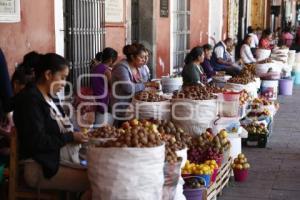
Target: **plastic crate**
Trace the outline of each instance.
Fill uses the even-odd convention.
[[[265,148],[268,142],[269,136],[269,134],[254,134],[248,133],[248,138],[243,138],[242,141],[243,146],[250,147],[252,147]]]

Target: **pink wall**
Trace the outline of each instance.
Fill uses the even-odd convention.
[[[226,38],[228,34],[228,1],[226,0],[224,1],[223,2],[223,23],[222,34],[222,38],[223,40],[226,39]]]
[[[113,48],[118,51],[119,57],[123,57],[122,50],[125,45],[126,33],[126,31],[125,24],[119,24],[115,25],[111,24],[107,24],[109,25],[106,25],[105,46]]]
[[[190,3],[191,14],[190,25],[190,48],[194,48],[193,47],[198,45],[202,45],[208,42],[208,32],[209,24],[208,26],[209,20],[209,0],[202,0],[200,5],[199,0],[191,0]]]
[[[166,75],[170,73],[170,26],[170,14],[169,12],[169,17],[165,18],[166,17],[160,17],[160,5],[159,0],[157,0],[155,12],[157,21],[156,22],[156,39],[157,37],[156,43],[157,47],[156,68],[156,75],[158,78],[164,75]]]
[[[17,23],[0,23],[0,47],[4,52],[8,63],[10,74],[11,75],[15,68],[15,63],[21,63],[23,55],[30,51],[35,50],[42,53],[51,52],[55,52],[55,43],[54,20],[54,0],[21,0],[21,22]]]

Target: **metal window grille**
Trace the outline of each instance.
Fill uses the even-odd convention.
[[[190,0],[176,0],[174,1],[173,12],[173,37],[174,38],[173,45],[173,74],[177,74],[181,72],[184,64],[184,59],[186,55],[189,51],[190,33]]]
[[[139,0],[132,0],[132,4],[130,5],[132,5],[131,12],[132,21],[131,26],[132,30],[131,35],[132,42],[139,42]]]
[[[65,45],[66,49],[65,54],[70,66],[70,75],[69,79],[72,83],[74,88],[78,87],[77,86],[77,79],[79,75],[91,73],[89,67],[90,61],[94,58],[95,54],[103,49],[105,44],[105,0],[64,0],[65,16],[65,24],[66,28],[65,35]],[[87,77],[81,82],[81,86],[89,86],[89,78]]]

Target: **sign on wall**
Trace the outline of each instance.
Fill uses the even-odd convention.
[[[124,1],[122,0],[105,0],[105,21],[109,23],[120,23],[124,22]]]
[[[169,0],[160,0],[160,17],[168,17],[169,13]]]
[[[0,24],[1,22],[6,23],[19,22],[20,20],[20,0],[0,0]]]

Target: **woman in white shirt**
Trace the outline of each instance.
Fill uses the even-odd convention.
[[[242,46],[240,50],[240,55],[242,60],[245,64],[249,64],[254,63],[257,61],[254,57],[252,53],[250,45],[251,45],[252,41],[252,37],[251,35],[247,35],[244,40],[244,44]]]

